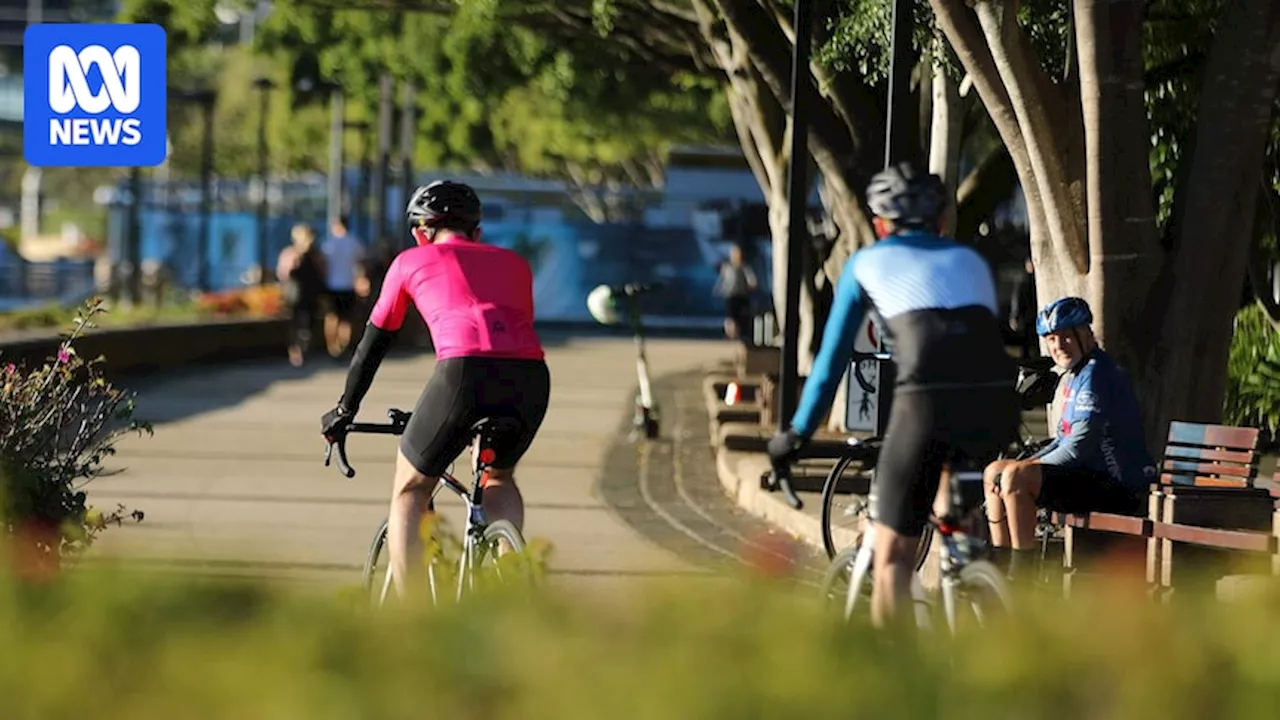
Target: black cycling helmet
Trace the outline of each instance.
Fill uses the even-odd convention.
[[[897,226],[934,229],[947,204],[946,187],[940,178],[934,174],[921,172],[909,163],[901,162],[878,173],[871,179],[866,192],[869,207],[875,215],[891,221]]]
[[[481,221],[481,203],[475,191],[468,185],[450,180],[438,180],[415,190],[407,204],[406,215],[411,227],[423,226],[432,227],[446,223],[468,229],[473,229]]]

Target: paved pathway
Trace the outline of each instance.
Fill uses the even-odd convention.
[[[385,436],[352,436],[347,450],[358,475],[350,480],[323,464],[318,419],[340,394],[345,368],[324,360],[297,371],[280,360],[199,368],[138,382],[140,415],[155,422],[155,436],[123,439],[111,464],[127,468],[123,474],[97,479],[89,487],[91,501],[105,508],[119,502],[147,513],[144,523],[106,530],[96,551],[201,574],[259,575],[331,585],[355,584],[370,537],[387,511],[396,440]],[[654,377],[680,375],[683,399],[677,403],[671,379],[662,382],[668,417],[664,429],[680,436],[645,448],[624,442],[635,378],[633,346],[628,338],[546,337],[553,387],[551,407],[537,440],[521,464],[519,477],[527,505],[526,536],[548,538],[556,546],[551,567],[557,578],[574,585],[613,586],[622,578],[704,573],[718,563],[730,563],[747,540],[769,532],[757,521],[739,516],[719,490],[707,444],[705,411],[695,417],[697,369],[730,353],[727,343],[690,340],[650,340],[649,357]],[[386,407],[411,408],[434,363],[431,355],[401,355],[387,358],[365,402],[361,419],[383,420]],[[456,515],[460,506],[453,500],[442,506]]]

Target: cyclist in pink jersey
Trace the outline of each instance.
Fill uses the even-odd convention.
[[[520,432],[494,440],[496,457],[484,481],[483,509],[490,520],[507,519],[523,531],[523,501],[512,474],[516,463],[528,449],[546,413],[551,383],[541,343],[533,327],[532,271],[523,257],[513,251],[480,243],[481,203],[470,186],[445,180],[416,189],[405,210],[417,245],[399,254],[391,264],[348,372],[345,390],[336,407],[322,417],[322,434],[331,439],[340,436],[351,423],[412,303],[426,321],[436,348],[436,369],[418,401],[399,446],[387,538],[392,575],[400,597],[419,572],[423,548],[418,529],[439,477],[468,444],[473,423],[488,416],[518,419]]]

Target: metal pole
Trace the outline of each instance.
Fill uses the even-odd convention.
[[[913,160],[917,153],[913,151],[908,130],[908,113],[912,111],[907,101],[910,91],[910,76],[915,60],[912,46],[913,20],[911,13],[911,0],[894,0],[892,14],[891,58],[889,81],[889,96],[887,105],[885,151],[885,167],[897,162]]]
[[[334,87],[331,91],[331,115],[328,190],[326,224],[331,227],[342,215],[342,197],[343,181],[342,174],[344,129],[343,125],[344,109],[344,100],[341,88]]]
[[[388,73],[383,73],[380,78],[378,120],[378,151],[377,168],[374,180],[374,198],[376,209],[375,221],[373,225],[375,237],[384,237],[387,231],[388,203],[387,196],[393,121],[392,117],[394,97],[394,78]]]
[[[210,290],[209,256],[211,252],[212,238],[211,217],[213,202],[213,191],[212,184],[214,153],[214,112],[215,100],[213,95],[202,95],[200,99],[204,112],[204,127],[201,169],[201,208],[198,268],[198,288],[203,291]]]
[[[806,187],[808,116],[808,86],[811,27],[810,18],[811,3],[807,0],[798,0],[795,4],[794,24],[796,40],[793,61],[791,84],[792,143],[788,177],[789,230],[785,284],[785,308],[777,419],[780,430],[786,428],[795,412],[798,401],[799,304],[804,243],[808,241],[805,214],[807,204]]]
[[[402,191],[401,200],[402,207],[406,205],[415,186],[413,175],[413,163],[416,145],[416,103],[415,88],[412,78],[405,81],[403,91],[400,134],[401,174]],[[403,230],[401,237],[403,243],[410,244],[408,229],[401,213],[399,225]]]
[[[269,279],[268,226],[268,166],[267,121],[270,85],[261,81],[258,85],[260,96],[260,112],[258,128],[258,173],[261,185],[261,196],[258,203],[257,214],[257,252],[259,268],[259,286],[267,285]]]
[[[129,184],[130,204],[128,210],[125,251],[124,255],[128,269],[126,281],[130,303],[135,307],[140,306],[142,301],[140,260],[141,252],[141,217],[142,191],[141,170],[138,166],[129,169]]]
[[[369,123],[365,122],[360,124],[361,138],[360,183],[359,195],[364,237],[367,242],[372,242],[375,238],[375,230],[372,212],[372,168],[371,157],[372,143],[371,139],[372,127]]]

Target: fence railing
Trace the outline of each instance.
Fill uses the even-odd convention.
[[[49,302],[69,303],[74,302],[93,293],[95,287],[94,264],[93,260],[78,260],[64,259],[52,262],[26,262],[10,259],[0,259],[0,310]]]

